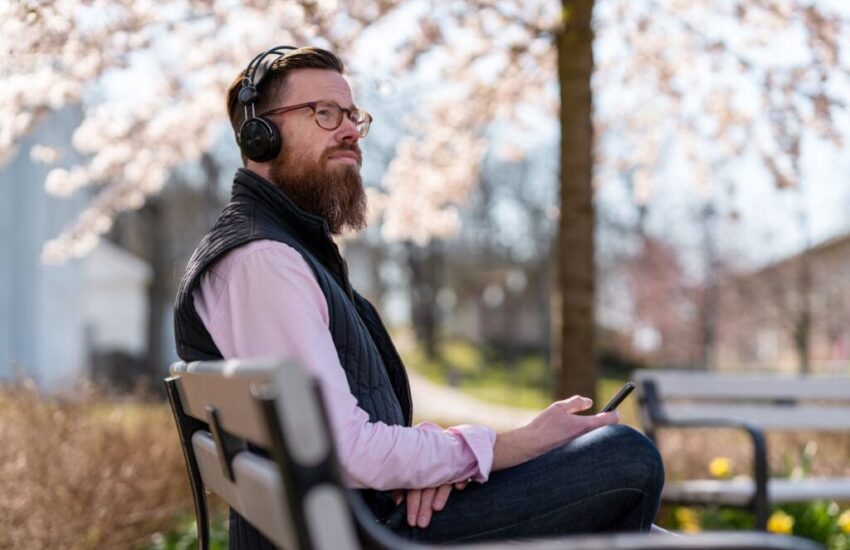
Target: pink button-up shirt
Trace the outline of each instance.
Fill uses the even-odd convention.
[[[260,239],[232,250],[205,272],[194,295],[196,310],[224,358],[282,357],[296,360],[317,378],[321,387],[345,480],[349,486],[382,490],[433,487],[470,478],[480,482],[487,481],[492,464],[495,434],[491,428],[465,425],[443,429],[426,421],[414,427],[392,426],[379,422],[371,422],[351,392],[330,334],[327,302],[310,268],[300,254],[286,244]]]

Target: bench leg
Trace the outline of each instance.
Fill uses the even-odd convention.
[[[205,493],[196,457],[191,442],[191,436],[196,430],[204,428],[204,424],[189,416],[184,414],[176,384],[173,379],[167,379],[165,383],[176,425],[190,481],[190,485],[193,497],[198,535],[198,546],[200,550],[208,550],[210,545],[209,524]]]
[[[767,531],[768,513],[768,506],[766,498],[759,498],[757,497],[754,502],[753,506],[754,518],[754,530]]]
[[[767,458],[767,444],[764,435],[759,428],[748,426],[747,431],[749,432],[753,442],[753,450],[754,472],[755,493],[753,497],[754,526],[756,530],[766,531],[769,511],[768,486],[768,482],[769,476]]]

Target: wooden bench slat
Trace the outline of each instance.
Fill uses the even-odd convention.
[[[348,511],[348,506],[342,488],[328,484],[324,484],[313,489],[307,496],[304,503],[304,513],[307,519],[307,527],[310,531],[315,550],[359,550],[359,546],[356,531]],[[328,524],[336,527],[328,529]]]
[[[415,542],[402,539],[378,526],[360,501],[346,499],[345,489],[333,468],[315,466],[309,470],[310,480],[303,479],[294,487],[286,487],[283,478],[319,461],[330,460],[330,436],[318,394],[304,371],[297,371],[297,366],[279,363],[250,363],[242,370],[225,362],[178,365],[167,385],[186,457],[193,489],[200,526],[207,525],[203,494],[207,489],[219,495],[278,547],[299,548],[299,541],[316,550],[358,548],[360,538],[370,548],[423,548]],[[797,550],[817,548],[806,540],[755,533],[702,533],[693,537],[669,537],[631,534],[595,535],[522,542],[521,546],[542,550],[546,548],[658,550],[680,548],[739,548]],[[212,404],[219,410],[220,428],[232,434],[258,443],[266,440],[264,431],[280,429],[280,433],[269,431],[290,451],[287,455],[297,467],[292,468],[288,459],[278,463],[248,450],[237,453],[230,462],[233,480],[223,470],[216,443],[204,426],[187,421],[186,414],[207,422],[206,406]],[[277,420],[258,414],[261,405],[269,412],[271,402],[277,406]],[[485,544],[489,548],[515,548],[515,541]],[[263,383],[263,392],[250,391],[253,383]],[[295,526],[303,521],[304,530],[296,531]],[[252,431],[245,424],[263,426]],[[305,536],[303,541],[296,540],[299,532]],[[202,531],[199,540],[208,540]]]
[[[251,519],[251,523],[266,536],[281,547],[290,548],[298,547],[291,521],[292,516],[282,490],[283,482],[274,463],[248,451],[240,453],[233,459],[234,483],[224,476],[214,442],[210,435],[199,431],[193,435],[192,442],[204,484],[219,495],[242,515]]]
[[[778,406],[739,404],[670,403],[662,406],[663,413],[670,418],[679,420],[716,419],[746,420],[765,429],[778,430],[806,430],[845,431],[850,429],[850,407],[836,407]]]
[[[711,372],[669,371],[643,371],[636,372],[637,381],[654,380],[660,399],[683,398],[756,399],[775,400],[810,400],[850,402],[850,377],[814,377],[784,376],[757,374],[735,374]]]
[[[617,533],[595,534],[546,539],[524,539],[516,541],[489,541],[485,543],[470,544],[465,546],[460,544],[447,546],[454,549],[465,548],[473,550],[652,550],[823,550],[822,546],[810,540],[793,536],[747,531],[719,531],[681,534],[655,533]],[[417,550],[424,550],[422,545],[414,546],[410,545]]]
[[[666,482],[663,492],[664,501],[688,503],[708,503],[720,505],[745,506],[752,497],[754,490],[754,481],[747,479],[725,480],[702,479],[678,482]],[[768,495],[772,503],[804,502],[823,498],[841,501],[850,500],[850,478],[808,478],[800,480],[780,479],[768,480]]]
[[[172,370],[172,375],[179,374],[180,380],[178,388],[185,413],[204,422],[208,422],[206,406],[213,405],[218,409],[222,427],[232,435],[248,440],[261,447],[268,448],[270,439],[264,428],[264,421],[260,411],[250,399],[252,385],[267,382],[271,375],[270,369],[260,369],[255,366],[243,368],[232,363],[217,362],[209,364],[198,364],[194,363],[184,366],[189,368],[200,365],[206,368],[178,371]]]

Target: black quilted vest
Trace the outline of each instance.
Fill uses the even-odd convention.
[[[299,252],[312,270],[327,302],[331,335],[352,393],[373,422],[380,421],[392,425],[411,425],[412,409],[409,382],[403,365],[374,307],[351,287],[345,263],[331,238],[325,221],[300,209],[277,187],[250,171],[240,168],[235,175],[231,199],[214,226],[202,240],[189,262],[178,291],[175,312],[175,333],[178,356],[185,361],[222,359],[222,356],[195,310],[193,295],[205,270],[230,250],[254,240],[269,239],[285,243]],[[229,536],[231,550],[271,550],[274,545],[236,513],[231,510]],[[366,502],[379,519],[394,508],[389,492],[361,491]]]
[[[235,175],[231,199],[210,231],[202,240],[189,262],[178,291],[175,313],[175,333],[178,356],[185,361],[222,359],[222,356],[195,310],[192,296],[205,270],[230,250],[254,240],[267,239],[285,243],[299,252],[312,270],[327,302],[331,335],[352,393],[373,422],[380,421],[392,425],[411,425],[412,412],[409,383],[402,363],[374,307],[351,287],[345,263],[331,238],[325,221],[300,209],[276,186],[246,169],[239,169]]]

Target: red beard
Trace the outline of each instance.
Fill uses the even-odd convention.
[[[367,206],[366,196],[359,171],[360,157],[360,148],[356,144],[339,146],[326,150],[317,164],[299,158],[284,146],[283,151],[271,164],[270,173],[273,182],[280,186],[284,193],[306,212],[323,218],[327,223],[332,234],[337,235],[347,228],[356,231],[365,227]],[[358,166],[345,165],[336,167],[328,167],[328,158],[342,149],[355,152],[358,158]]]

